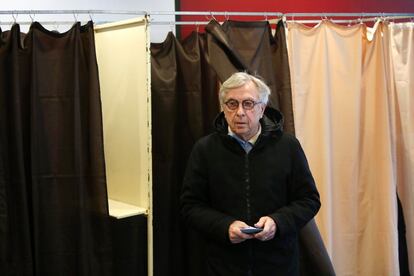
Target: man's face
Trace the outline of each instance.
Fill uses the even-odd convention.
[[[224,101],[223,108],[226,120],[231,130],[237,135],[244,140],[247,141],[255,135],[259,128],[259,121],[263,114],[265,108],[265,104],[259,103],[259,94],[253,82],[250,82],[241,87],[229,90]],[[229,107],[230,103],[233,102],[233,107],[235,102],[233,101],[238,101],[238,107],[233,110]],[[251,110],[246,109],[253,101],[254,104]],[[243,108],[242,101],[249,101],[244,103],[246,108]]]

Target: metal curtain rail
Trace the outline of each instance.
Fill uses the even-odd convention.
[[[77,21],[85,21],[92,20],[96,23],[99,24],[107,23],[111,21],[100,21],[102,20],[97,21],[93,20],[92,16],[95,15],[119,15],[142,16],[148,16],[148,12],[144,11],[120,10],[0,10],[0,16],[8,16],[8,15],[12,17],[12,21],[7,21],[0,19],[0,25],[6,25],[10,26],[15,23],[19,23],[21,25],[28,25],[32,24],[35,20],[35,15],[73,15],[74,19],[73,21],[68,21],[67,18],[63,20],[56,20],[44,19],[38,21],[43,25],[69,25],[73,24]],[[89,19],[78,20],[78,15],[89,15]],[[25,21],[23,17],[18,21],[18,15],[25,15],[31,17],[29,18],[25,17]]]
[[[171,15],[192,16],[211,16],[215,15],[226,16],[258,16],[283,16],[283,13],[279,12],[240,12],[218,11],[178,11],[174,12],[166,11],[152,11],[154,12],[149,12],[150,15]]]
[[[153,25],[206,25],[211,21],[151,21],[150,24]],[[376,17],[373,17],[369,18],[347,19],[328,19],[331,21],[337,23],[346,23],[350,24],[352,23],[373,22],[378,20],[382,18]],[[289,22],[308,23],[319,23],[322,19],[317,20],[303,19],[304,20],[297,19],[299,20],[295,19],[290,20],[286,19],[285,21]],[[393,20],[414,18],[412,16],[408,17],[400,16],[398,17],[386,17],[381,19],[387,21]],[[218,23],[222,23],[224,22],[220,22]]]
[[[121,14],[130,15],[171,15],[194,16],[209,16],[213,15],[222,16],[272,16],[283,17],[281,16],[290,17],[391,17],[395,16],[414,17],[414,13],[366,13],[362,12],[356,13],[324,13],[326,12],[318,13],[292,13],[270,12],[241,12],[219,11],[153,11],[149,12],[145,11],[119,10],[0,10],[0,15],[12,15],[25,14],[29,15],[40,14],[114,14],[123,15]]]
[[[230,19],[230,16],[263,16],[266,21],[268,17],[274,17],[283,18],[287,21],[294,21],[302,23],[318,23],[322,19],[330,19],[334,22],[339,23],[357,23],[377,21],[379,19],[385,20],[406,19],[414,19],[414,13],[336,13],[290,13],[266,12],[204,12],[188,11],[186,12],[155,12],[156,15],[191,15],[206,16],[206,19],[215,19],[214,16],[217,15],[223,16],[227,19]],[[205,25],[209,23],[209,21],[191,21],[182,19],[178,21],[167,21],[151,20],[149,24],[156,25]],[[151,12],[150,15],[155,13]],[[320,20],[315,20],[317,18]]]
[[[34,15],[41,14],[48,15],[52,14],[61,15],[68,14],[73,15],[76,22],[77,16],[82,14],[89,15],[92,21],[92,15],[102,14],[111,15],[139,15],[150,16],[150,24],[153,25],[206,25],[211,19],[215,19],[215,16],[224,16],[226,20],[233,16],[255,16],[253,17],[262,16],[266,21],[268,17],[284,18],[287,21],[294,21],[306,23],[316,23],[323,19],[330,19],[335,22],[342,23],[368,22],[380,19],[386,20],[403,19],[414,19],[414,13],[325,13],[292,13],[270,12],[238,12],[216,11],[154,11],[150,12],[144,11],[120,10],[0,10],[0,15],[11,15],[13,18],[13,22],[0,21],[0,25],[9,25],[16,23],[18,14],[30,15],[31,21],[20,21],[19,24],[31,24],[34,20]],[[165,15],[183,16],[180,20],[172,21],[162,21],[159,17]],[[70,24],[74,22],[64,21],[51,20],[51,21],[40,22],[43,24]],[[205,16],[206,20],[199,21],[189,20],[185,20],[185,16]],[[94,22],[97,23],[108,23],[107,22]],[[152,16],[157,16],[157,19],[151,17]]]
[[[390,17],[399,16],[410,17],[414,17],[414,13],[367,13],[362,12],[358,13],[287,13],[283,15],[286,17]]]
[[[126,11],[118,10],[120,11],[114,10],[0,10],[0,15],[15,15],[24,14],[28,15],[43,14],[113,14],[120,15],[124,14],[127,15],[146,15],[149,13],[145,11]]]

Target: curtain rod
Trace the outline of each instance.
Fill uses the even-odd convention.
[[[358,13],[287,13],[283,15],[286,17],[392,17],[399,16],[410,17],[414,17],[414,13],[367,13],[362,12]]]
[[[373,22],[378,20],[381,19],[385,21],[401,19],[404,19],[413,18],[413,16],[395,16],[393,17],[372,17],[352,19],[330,19],[330,21],[337,23],[346,23],[351,24],[367,22]],[[194,25],[198,26],[199,25],[206,25],[211,21],[150,21],[150,25]],[[287,22],[310,23],[318,23],[322,20],[320,18],[319,20],[301,19],[297,20],[293,18],[289,20],[285,18],[281,17],[280,19],[282,19]],[[328,19],[326,16],[325,18],[321,18],[324,19]],[[267,21],[271,21],[273,20],[269,20]],[[218,23],[222,23],[224,22],[220,22]]]
[[[24,14],[28,15],[43,14],[113,14],[117,15],[121,14],[130,15],[148,15],[148,12],[144,11],[130,11],[124,10],[126,11],[118,10],[0,10],[0,15],[15,15]]]
[[[144,11],[113,10],[4,10],[0,10],[0,14],[7,15],[12,15],[25,14],[29,15],[40,14],[119,14],[142,15],[204,15],[206,16],[211,15],[224,15],[253,16],[261,16],[265,15],[272,16],[282,16],[284,13],[276,12],[231,12],[223,11],[225,12],[207,11],[198,12],[178,11],[154,11],[150,12]]]
[[[168,25],[172,26],[176,25],[176,26],[180,25],[181,26],[199,26],[206,25],[210,22],[208,21],[180,21],[176,22],[172,21],[155,21],[150,23],[151,25],[162,26],[168,26]],[[335,23],[348,24],[353,24],[365,22],[374,22],[378,20],[378,18],[368,18],[370,19],[365,19],[361,20],[357,19],[353,20],[344,20],[346,19],[338,20],[329,20]],[[286,20],[286,22],[294,22],[308,24],[306,23],[312,24],[316,24],[322,21],[320,20]],[[273,24],[273,21],[269,23]],[[405,16],[404,18],[400,18],[402,19],[406,18]],[[220,24],[222,23],[224,22],[220,22]]]
[[[77,15],[84,14],[89,15],[92,21],[92,15],[97,14],[128,15],[137,15],[150,16],[150,25],[204,25],[208,24],[210,19],[215,19],[215,16],[224,16],[227,21],[232,16],[263,16],[266,21],[268,17],[284,18],[287,21],[294,21],[302,23],[318,23],[320,20],[308,20],[315,17],[325,19],[338,17],[338,19],[333,19],[332,22],[345,23],[369,22],[378,20],[379,18],[387,20],[414,18],[414,13],[326,13],[291,13],[269,12],[244,12],[210,11],[155,11],[149,12],[143,11],[121,10],[0,10],[0,15],[11,15],[15,21],[9,22],[0,21],[0,25],[11,25],[17,21],[17,15],[24,14],[30,16],[32,20],[18,22],[22,25],[30,25],[34,21],[32,16],[39,14],[69,14],[74,15],[77,22]],[[200,16],[205,16],[208,21],[187,21],[183,20],[173,21],[162,21],[158,19],[151,18],[151,15],[156,15],[160,16],[165,15]],[[55,20],[51,21],[40,22],[44,24],[54,25],[59,24],[72,24],[75,22],[65,21],[58,21]],[[97,24],[108,23],[106,20],[101,22],[94,22]],[[295,20],[295,18],[300,18],[303,17],[307,20]],[[357,19],[348,19],[353,17]]]
[[[243,12],[221,11],[150,11],[152,12],[144,11],[122,10],[0,10],[0,15],[12,15],[25,14],[29,15],[40,14],[109,14],[142,15],[173,15],[192,16],[196,15],[203,16],[210,16],[214,15],[223,16],[272,16],[283,17],[281,16],[290,17],[386,17],[397,16],[414,17],[414,13],[367,13],[363,12],[355,13],[331,13],[327,12],[315,13],[292,13],[270,12]]]

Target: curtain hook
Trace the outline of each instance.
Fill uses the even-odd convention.
[[[210,14],[211,18],[215,20],[216,21],[217,21],[215,17],[214,16],[212,11],[210,11]]]
[[[17,21],[18,14],[15,15],[12,11],[12,15],[11,13],[13,19],[13,23],[14,25]]]
[[[170,30],[173,34],[174,32],[174,24],[171,20],[170,22]]]
[[[280,18],[281,21],[285,29],[286,27],[287,29],[287,18],[285,14],[282,14]]]
[[[229,15],[227,11],[225,11],[224,14],[225,20],[228,21],[229,19]]]
[[[32,23],[34,22],[35,14],[36,13],[33,13],[33,17],[31,13],[29,13],[29,16],[31,20],[31,24]]]
[[[94,22],[93,21],[93,18],[91,12],[89,11],[88,13],[90,21]]]
[[[54,25],[55,28],[55,31],[58,32],[59,32],[59,25],[57,21],[53,22],[55,23],[55,27]]]
[[[363,20],[364,14],[362,11],[361,16],[359,19],[359,23],[362,24],[363,24]]]
[[[197,21],[195,22],[196,28],[196,32],[199,33],[199,22]]]
[[[264,12],[264,20],[267,21],[268,21],[268,17],[267,12]]]
[[[74,10],[73,14],[73,18],[74,16],[75,24],[78,20],[77,16]]]

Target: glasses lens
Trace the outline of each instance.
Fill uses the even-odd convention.
[[[247,110],[249,110],[253,109],[254,105],[255,107],[255,102],[251,100],[244,100],[242,103],[243,108]]]
[[[229,100],[225,103],[227,107],[231,110],[236,110],[238,108],[239,104],[240,103],[236,100]]]

